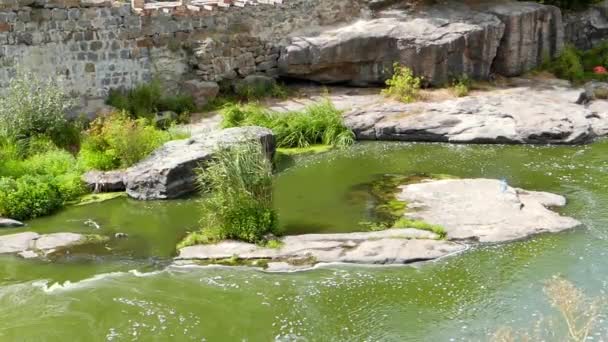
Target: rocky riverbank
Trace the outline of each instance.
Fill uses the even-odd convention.
[[[97,243],[108,239],[98,235],[90,235],[71,233],[62,233],[40,234],[33,232],[24,232],[20,233],[0,236],[0,254],[16,254],[24,258],[45,258],[68,248],[86,244]]]
[[[215,244],[199,245],[182,248],[175,260],[180,264],[198,263],[260,266],[272,271],[286,271],[311,267],[318,263],[387,264],[404,264],[435,259],[462,251],[479,243],[495,243],[515,240],[546,232],[556,232],[577,227],[581,223],[572,218],[561,216],[548,208],[564,206],[566,202],[564,197],[552,193],[528,191],[511,187],[502,181],[487,179],[452,179],[448,180],[436,180],[403,186],[396,198],[408,204],[407,218],[443,227],[447,233],[445,239],[440,239],[439,235],[428,231],[410,228],[394,229],[372,232],[337,234],[314,234],[282,237],[278,248],[271,248],[235,241],[226,241]]]

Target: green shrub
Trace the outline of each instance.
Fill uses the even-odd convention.
[[[188,244],[207,243],[227,239],[235,239],[255,243],[262,242],[267,234],[274,234],[278,232],[277,216],[272,203],[272,178],[271,163],[259,144],[249,144],[225,149],[218,152],[217,158],[204,169],[199,170],[198,179],[199,185],[204,189],[209,189],[210,193],[202,202],[203,210],[202,231],[191,234],[179,245],[183,247]]]
[[[394,72],[392,77],[386,81],[387,88],[382,91],[382,94],[388,97],[392,97],[406,103],[414,102],[418,97],[421,86],[422,78],[414,76],[412,71],[410,68],[394,63]]]
[[[80,153],[80,159],[86,169],[108,170],[128,167],[140,161],[161,145],[168,141],[185,137],[174,133],[157,129],[144,118],[136,119],[131,119],[125,112],[97,118],[91,125],[85,136]]]
[[[567,79],[573,81],[581,81],[584,77],[585,73],[582,61],[581,56],[578,51],[574,47],[569,45],[565,47],[561,54],[549,65],[549,70],[553,72],[557,77]]]
[[[43,80],[30,72],[19,71],[16,77],[11,79],[5,96],[0,98],[0,136],[10,140],[21,140],[36,136],[46,136],[52,139],[55,144],[61,147],[66,147],[77,143],[79,135],[75,134],[76,128],[74,123],[66,118],[66,113],[75,105],[68,95],[53,79]]]
[[[222,124],[224,128],[240,126],[248,126],[252,125],[272,128],[278,148],[305,147],[317,144],[323,144],[337,146],[346,146],[354,143],[354,134],[343,124],[341,112],[334,107],[330,100],[326,99],[319,103],[311,105],[300,111],[281,113],[272,112],[256,105],[228,105],[222,110],[223,120]]]
[[[471,85],[471,81],[468,75],[464,74],[452,81],[452,91],[456,97],[463,97],[468,95],[470,91]]]
[[[288,95],[288,89],[282,84],[275,82],[271,83],[267,82],[258,82],[250,83],[240,82],[235,85],[234,90],[235,94],[241,99],[247,100],[249,101],[261,99],[266,97],[281,98],[286,98]]]
[[[165,111],[172,111],[178,114],[190,113],[197,109],[192,97],[187,95],[181,94],[166,96],[163,93],[162,86],[159,81],[155,80],[147,84],[142,84],[128,91],[118,90],[111,90],[106,103],[114,107],[129,113],[132,118],[146,118],[151,119],[155,113]]]

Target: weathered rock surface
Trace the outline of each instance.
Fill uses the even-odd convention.
[[[311,266],[320,262],[336,262],[366,264],[403,264],[433,259],[463,250],[467,247],[457,243],[439,240],[436,234],[430,232],[413,229],[390,229],[385,231],[358,233],[334,234],[312,234],[292,236],[287,236],[281,239],[283,245],[276,249],[266,248],[247,243],[234,241],[226,241],[211,245],[199,245],[182,248],[176,260],[184,261],[201,260],[216,260],[237,257],[242,260],[253,260],[262,259],[278,263],[275,268],[280,266],[280,270],[290,270],[299,268],[304,265]]]
[[[608,115],[608,101],[600,100],[594,102],[592,107],[579,106],[575,102],[579,95],[579,90],[567,87],[553,86],[538,88],[523,86],[439,102],[430,103],[422,102],[407,104],[396,102],[387,102],[354,110],[346,114],[345,124],[355,132],[357,139],[367,140],[435,141],[440,142],[556,144],[572,144],[588,142],[597,137],[607,135]]]
[[[604,100],[608,99],[608,82],[603,82],[591,81],[586,83],[584,87],[584,91],[580,94],[578,99],[575,103],[586,105],[595,100]]]
[[[586,50],[597,46],[605,42],[608,35],[608,0],[605,0],[597,4],[591,5],[587,10],[580,12],[567,12],[564,14],[565,40],[580,49]]]
[[[20,227],[23,227],[25,224],[19,221],[7,218],[4,218],[0,217],[0,228]]]
[[[399,62],[413,69],[414,73],[425,77],[428,82],[435,84],[443,84],[455,75],[468,74],[471,78],[484,79],[489,75],[505,26],[495,15],[474,11],[463,5],[451,4],[434,7],[411,14],[393,12],[381,14],[381,18],[369,20],[362,20],[347,26],[324,32],[317,36],[294,38],[281,54],[279,61],[279,68],[282,75],[328,83],[346,82],[357,85],[365,85],[383,82],[391,76],[393,63]]]
[[[494,14],[506,25],[493,65],[493,71],[504,76],[515,76],[520,75],[539,66],[546,58],[555,57],[561,52],[564,42],[564,28],[560,9],[554,6],[543,5],[535,2],[506,2],[488,6],[487,12]]]
[[[88,235],[69,233],[64,233],[40,234],[33,232],[24,232],[22,233],[0,236],[0,254],[18,254],[24,258],[43,257],[51,254],[65,248],[90,243],[91,241]]]
[[[406,216],[444,227],[447,233],[447,240],[469,240],[483,242],[502,242],[524,238],[534,234],[549,232],[557,232],[579,226],[580,222],[572,218],[562,216],[547,208],[565,206],[566,200],[563,196],[545,192],[536,192],[513,188],[498,180],[488,179],[458,179],[454,180],[439,180],[403,186],[396,198],[407,202],[412,211]]]
[[[263,145],[270,159],[275,152],[274,137],[269,129],[258,127],[238,127],[198,134],[188,139],[172,141],[167,143],[152,153],[148,158],[125,170],[104,172],[92,171],[85,174],[82,180],[94,191],[126,191],[130,197],[143,200],[176,198],[193,192],[197,190],[195,169],[206,161],[211,159],[218,148],[248,142],[258,142]]]
[[[219,85],[215,82],[210,82],[195,80],[190,80],[183,83],[182,87],[185,93],[188,94],[194,98],[195,103],[198,107],[202,107],[215,98],[218,94],[220,90]]]

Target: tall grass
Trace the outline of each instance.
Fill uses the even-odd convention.
[[[316,144],[323,144],[337,146],[346,146],[354,143],[354,133],[343,124],[341,111],[337,110],[330,100],[325,99],[319,103],[311,105],[300,111],[295,111],[284,113],[279,113],[268,110],[254,104],[242,105],[227,105],[222,111],[223,119],[222,126],[226,128],[240,126],[260,126],[270,128],[275,135],[276,142],[278,148],[305,147]]]
[[[202,202],[203,217],[201,221],[203,230],[191,234],[177,246],[181,248],[188,245],[203,243],[210,243],[225,239],[233,239],[256,243],[263,241],[267,234],[277,234],[278,220],[272,201],[272,167],[262,147],[256,143],[226,148],[219,151],[214,160],[207,167],[199,169],[198,182],[202,189],[207,189],[211,192]]]

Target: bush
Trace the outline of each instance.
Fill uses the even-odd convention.
[[[579,81],[584,78],[585,74],[580,54],[574,47],[569,45],[565,47],[561,54],[549,65],[548,69],[556,75],[557,77],[567,79],[573,81]]]
[[[155,113],[165,111],[172,111],[179,114],[189,113],[197,109],[193,97],[181,94],[169,96],[164,96],[161,83],[156,80],[148,84],[142,84],[133,89],[127,91],[117,90],[111,90],[106,102],[107,104],[124,111],[128,112],[132,118],[146,118],[151,119]]]
[[[67,119],[66,114],[74,105],[69,96],[54,80],[41,80],[34,73],[20,71],[10,82],[6,95],[0,99],[0,136],[10,140],[16,140],[27,139],[34,136],[47,136],[52,139],[55,144],[62,147],[66,147],[77,143],[78,138],[73,122]]]
[[[471,85],[471,81],[468,75],[464,74],[452,81],[452,90],[455,96],[459,97],[463,97],[468,95],[470,91]]]
[[[354,141],[354,133],[343,125],[341,112],[335,108],[331,102],[327,99],[317,104],[311,105],[300,111],[281,113],[272,112],[255,105],[228,105],[222,110],[223,120],[222,124],[224,128],[240,126],[260,126],[270,128],[275,135],[276,142],[278,148],[305,147],[316,144],[322,144],[338,146],[344,146],[351,145]]]
[[[276,82],[254,82],[248,83],[241,81],[235,85],[234,90],[235,94],[241,99],[250,101],[255,100],[261,99],[266,97],[281,98],[285,98],[288,96],[288,92],[287,88],[283,85]]]
[[[387,88],[382,91],[382,94],[388,97],[392,97],[406,103],[414,102],[418,97],[421,86],[422,78],[414,76],[412,70],[395,62],[394,67],[394,73],[392,77],[386,81]]]
[[[7,178],[0,178],[0,215],[19,220],[23,220],[37,217],[49,214],[62,206],[62,197],[57,186],[53,182],[49,176],[39,176],[37,177],[28,175],[17,179]]]
[[[197,243],[207,243],[225,239],[235,239],[255,243],[262,242],[267,234],[276,234],[278,224],[277,216],[272,204],[272,178],[271,163],[266,156],[264,151],[259,144],[248,144],[225,149],[219,152],[216,159],[205,168],[199,170],[198,181],[201,187],[211,191],[208,197],[203,200],[203,225],[202,232],[193,233],[182,242],[180,246]]]
[[[85,136],[79,156],[86,169],[108,170],[128,167],[140,161],[161,145],[168,141],[185,137],[178,134],[157,129],[144,118],[136,119],[131,119],[126,113],[122,112],[99,118],[93,121]]]

